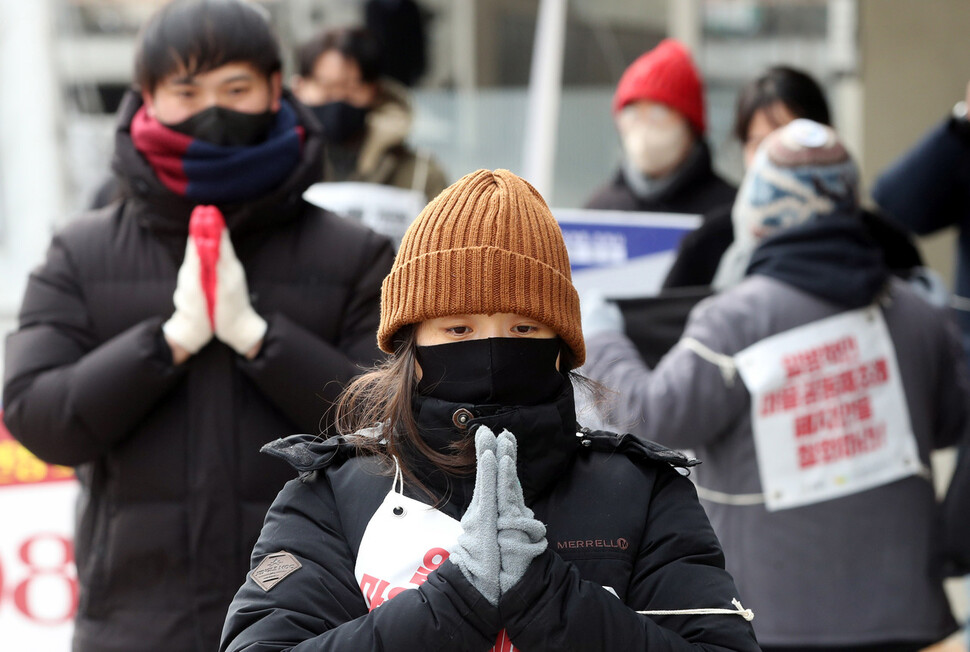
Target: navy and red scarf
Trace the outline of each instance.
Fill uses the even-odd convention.
[[[232,203],[252,200],[262,196],[282,183],[299,163],[305,133],[292,106],[283,99],[274,124],[265,141],[253,146],[219,146],[173,130],[149,116],[145,106],[140,107],[131,121],[130,132],[135,148],[146,158],[160,182],[173,192],[196,202],[209,204]]]

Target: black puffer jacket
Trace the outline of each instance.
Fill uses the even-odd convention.
[[[690,482],[671,467],[691,464],[679,454],[631,437],[588,431],[545,436],[529,457],[530,440],[521,438],[555,417],[555,407],[539,413],[523,408],[511,431],[519,430],[519,471],[528,504],[547,527],[548,549],[532,561],[523,578],[492,607],[452,563],[444,560],[418,587],[403,591],[369,612],[361,591],[374,588],[355,577],[365,532],[393,485],[386,468],[372,456],[357,456],[352,443],[339,437],[322,443],[306,436],[292,437],[269,446],[272,452],[290,461],[301,475],[286,485],[271,509],[251,560],[254,568],[269,554],[286,551],[302,566],[265,591],[250,576],[233,601],[223,635],[222,650],[490,650],[503,627],[517,650],[547,650],[759,650],[749,623],[736,614],[644,616],[635,611],[705,608],[733,609],[732,600],[739,597],[730,576],[723,569],[723,555]],[[459,520],[471,497],[472,478],[456,481],[440,511]],[[423,404],[419,424],[430,411],[451,415],[448,406]],[[471,420],[494,428],[503,425],[503,414]],[[399,537],[386,543],[386,555],[392,556],[404,546]],[[476,407],[452,403],[450,409],[470,409],[478,416]],[[429,502],[406,487],[405,494]]]
[[[131,94],[122,108],[114,161],[128,198],[74,221],[53,239],[46,262],[30,276],[17,331],[7,339],[4,393],[5,420],[12,434],[46,461],[76,466],[82,487],[76,534],[76,555],[81,587],[74,651],[214,650],[226,610],[244,572],[267,508],[291,473],[283,462],[258,454],[260,446],[285,432],[326,430],[328,410],[341,385],[378,357],[375,338],[380,284],[392,262],[391,244],[374,232],[305,204],[300,193],[318,177],[322,144],[316,123],[294,102],[306,131],[302,159],[289,178],[268,196],[242,205],[221,206],[246,274],[254,307],[269,323],[260,355],[248,362],[215,338],[181,367],[174,367],[159,327],[173,312],[172,296],[184,251],[191,203],[164,188],[132,144],[127,127],[141,100]]]

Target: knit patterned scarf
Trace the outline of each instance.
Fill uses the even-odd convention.
[[[142,106],[133,117],[130,130],[134,146],[148,161],[160,181],[174,193],[200,203],[214,204],[247,201],[260,197],[277,186],[287,178],[299,162],[305,134],[291,105],[284,100],[266,140],[254,146],[220,146],[174,131],[148,115],[146,107]]]

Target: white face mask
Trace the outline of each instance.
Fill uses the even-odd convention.
[[[618,118],[618,124],[624,151],[629,161],[646,176],[656,178],[665,176],[678,167],[685,159],[693,143],[693,135],[686,121],[673,111],[662,105],[653,103],[635,103],[624,108]]]

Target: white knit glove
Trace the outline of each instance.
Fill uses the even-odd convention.
[[[201,282],[201,263],[195,242],[190,236],[187,242],[185,255],[177,276],[177,283],[173,298],[175,313],[161,326],[166,336],[191,354],[195,354],[212,339],[213,331],[208,314],[206,299]]]
[[[242,355],[247,355],[263,338],[267,329],[267,322],[255,312],[250,302],[248,288],[244,269],[236,255],[230,239],[228,229],[223,229],[220,240],[219,255],[216,265],[216,279],[214,317],[214,329],[216,337]]]
[[[611,332],[623,333],[625,324],[621,311],[615,302],[607,300],[601,292],[590,291],[580,296],[582,328],[584,337],[588,338],[600,333]]]

